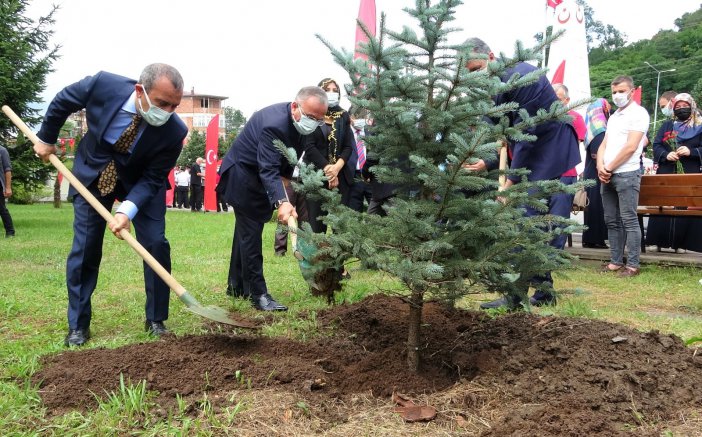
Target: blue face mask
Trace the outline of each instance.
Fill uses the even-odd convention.
[[[168,120],[173,113],[164,110],[152,104],[147,93],[145,88],[143,94],[145,96],[146,100],[149,105],[149,110],[144,112],[143,106],[140,99],[138,99],[139,103],[138,110],[141,115],[146,122],[150,125],[157,127],[164,125]]]
[[[338,92],[327,92],[328,104],[329,108],[335,106],[339,103],[340,97]]]
[[[367,123],[365,119],[355,119],[353,122],[353,127],[357,130],[362,130],[366,127]]]
[[[667,117],[671,117],[673,115],[673,111],[671,107],[670,108],[670,103],[661,109],[662,114]]]
[[[308,135],[315,131],[315,129],[323,124],[323,121],[318,121],[313,119],[309,117],[303,112],[300,104],[298,104],[298,108],[300,112],[300,120],[296,121],[293,117],[293,122],[294,126],[298,132],[302,135]]]

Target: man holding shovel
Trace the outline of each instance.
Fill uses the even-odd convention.
[[[263,311],[284,311],[288,308],[275,301],[268,291],[263,273],[262,236],[265,223],[269,220],[274,209],[278,210],[277,219],[285,225],[291,216],[297,218],[297,213],[287,197],[282,177],[291,178],[293,169],[273,143],[278,140],[287,147],[293,147],[300,157],[303,150],[303,137],[310,134],[323,124],[328,104],[326,92],[319,87],[311,86],[300,89],[293,102],[278,103],[259,110],[252,116],[236,139],[224,159],[220,169],[221,179],[217,189],[224,193],[225,200],[234,206],[235,224],[228,282],[227,294],[250,299],[254,308]]]
[[[54,144],[64,123],[69,115],[82,109],[86,110],[88,129],[77,150],[73,171],[77,179],[110,211],[116,199],[122,202],[108,228],[120,239],[120,232],[134,224],[137,239],[160,264],[170,272],[170,247],[165,235],[165,195],[168,175],[180,154],[187,129],[178,116],[171,116],[181,100],[183,92],[183,80],[177,69],[165,64],[151,64],[144,69],[138,81],[102,71],[66,87],[55,96],[49,106],[37,136],[45,144],[35,144],[34,149],[37,155],[45,161],[56,151]],[[90,338],[91,296],[97,284],[106,222],[72,186],[68,196],[73,196],[74,212],[74,240],[67,262],[68,314],[69,330],[65,340],[65,346],[80,346]],[[170,288],[148,265],[144,263],[146,331],[157,337],[168,332],[163,322],[168,318]]]

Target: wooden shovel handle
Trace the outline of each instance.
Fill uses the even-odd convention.
[[[121,229],[120,235],[171,289],[180,297],[187,291],[126,229]],[[111,214],[98,200],[73,174],[60,160],[54,153],[49,156],[49,161],[109,224],[115,219]],[[1,109],[33,144],[37,144],[42,143],[33,131],[16,115],[12,109],[5,105]]]
[[[508,156],[507,151],[507,146],[503,141],[503,145],[499,148],[499,169],[501,172],[498,179],[499,183],[499,191],[503,190],[505,186],[506,182],[506,174],[503,173],[507,170],[507,160]]]
[[[297,242],[298,238],[297,234],[298,224],[297,219],[291,215],[288,219],[287,223],[289,230],[288,234],[291,240],[293,250],[297,250]]]

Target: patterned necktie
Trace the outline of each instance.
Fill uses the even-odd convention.
[[[138,132],[138,127],[143,117],[138,113],[133,116],[132,121],[128,127],[124,130],[113,146],[113,149],[119,153],[125,154],[134,142]],[[117,180],[116,165],[114,160],[111,160],[99,176],[97,186],[102,197],[113,192],[115,188]]]
[[[365,148],[363,139],[360,135],[359,137],[356,144],[358,158],[357,163],[358,169],[363,169],[366,159],[365,152]]]

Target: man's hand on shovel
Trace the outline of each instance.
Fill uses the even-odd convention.
[[[33,146],[33,150],[35,151],[35,155],[39,158],[44,162],[48,162],[51,154],[56,154],[56,146],[41,142],[35,142]]]
[[[108,226],[111,232],[119,239],[124,239],[120,234],[121,230],[127,230],[127,232],[130,232],[130,220],[126,214],[116,212],[112,220],[108,222]]]

